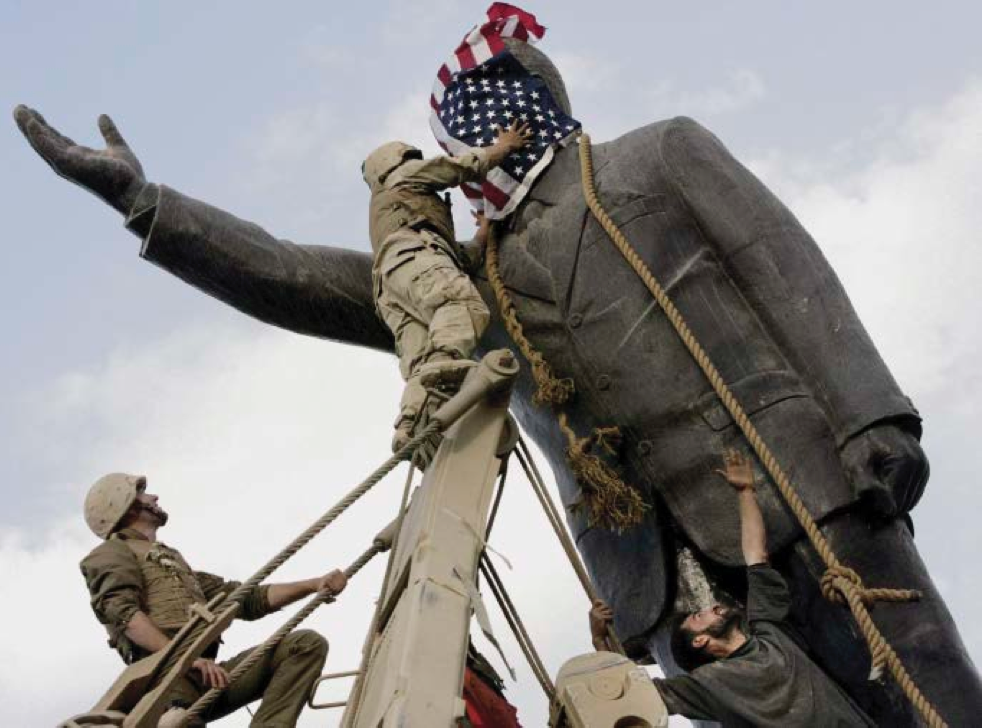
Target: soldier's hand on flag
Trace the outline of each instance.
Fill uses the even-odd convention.
[[[532,138],[532,132],[528,124],[515,121],[504,131],[501,127],[497,127],[499,131],[496,142],[506,148],[509,152],[513,152],[523,148]]]

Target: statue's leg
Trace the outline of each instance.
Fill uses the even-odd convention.
[[[872,613],[874,621],[902,660],[917,685],[951,726],[981,725],[981,681],[951,617],[915,547],[910,532],[900,520],[877,526],[858,512],[848,511],[828,519],[821,527],[842,563],[858,571],[867,586],[913,588],[924,592],[921,601],[910,603],[877,603]],[[789,621],[804,635],[818,662],[845,687],[879,725],[920,725],[909,702],[889,675],[878,682],[869,682],[870,658],[866,645],[847,608],[826,601],[818,587],[824,568],[808,543],[803,539],[773,560],[788,577],[794,600]]]

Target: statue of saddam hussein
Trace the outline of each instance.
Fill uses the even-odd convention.
[[[818,246],[785,206],[701,125],[683,117],[654,123],[593,147],[599,197],[614,220],[661,282],[790,477],[842,561],[859,572],[867,585],[920,589],[924,598],[912,604],[879,604],[872,614],[919,686],[951,725],[981,725],[981,683],[944,604],[914,547],[908,515],[928,480],[928,464],[919,445],[920,417],[891,376]],[[713,583],[741,597],[741,557],[733,495],[716,481],[717,458],[727,448],[749,448],[645,288],[585,208],[576,145],[557,148],[520,201],[499,223],[500,268],[528,337],[559,375],[573,379],[577,393],[564,410],[579,433],[615,423],[623,435],[616,462],[623,479],[639,490],[648,506],[641,522],[620,532],[589,524],[582,511],[571,510],[568,522],[600,594],[614,608],[616,632],[639,652],[652,652],[664,666],[673,669],[660,629],[679,595],[676,554],[683,545],[693,551]],[[107,116],[98,119],[107,149],[78,147],[31,109],[19,106],[14,118],[31,145],[59,175],[91,191],[125,216],[127,227],[144,240],[140,255],[208,294],[264,322],[305,334],[392,352],[393,338],[374,310],[370,254],[342,248],[300,245],[277,239],[259,227],[145,178],[141,165]],[[770,483],[760,491],[774,563],[787,579],[794,595],[793,620],[822,664],[880,725],[912,725],[918,721],[893,682],[870,682],[868,650],[842,608],[824,600],[818,587],[823,568]],[[578,487],[564,460],[565,444],[552,413],[529,404],[534,384],[526,368],[515,399],[517,417],[551,461],[562,499],[568,507],[579,499]],[[503,38],[505,49],[524,74],[537,78],[568,117],[572,114],[562,77],[547,57],[521,38]],[[480,348],[515,347],[496,315]],[[498,308],[481,274],[477,284],[491,311]]]

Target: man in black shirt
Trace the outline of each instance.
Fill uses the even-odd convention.
[[[752,464],[738,452],[730,449],[724,456],[726,470],[717,470],[737,491],[740,511],[742,551],[748,568],[748,597],[744,615],[739,608],[719,603],[699,611],[678,616],[670,642],[675,660],[691,674],[653,680],[670,713],[691,718],[720,721],[725,727],[866,726],[874,725],[780,626],[789,609],[790,597],[784,578],[768,565],[765,527],[755,494]],[[593,643],[596,649],[606,649],[607,626],[613,617],[610,608],[599,600],[589,613]]]

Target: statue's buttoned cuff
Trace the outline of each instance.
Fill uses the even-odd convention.
[[[160,186],[152,183],[147,183],[138,195],[125,221],[125,227],[145,241],[149,238],[159,203],[161,190]]]

